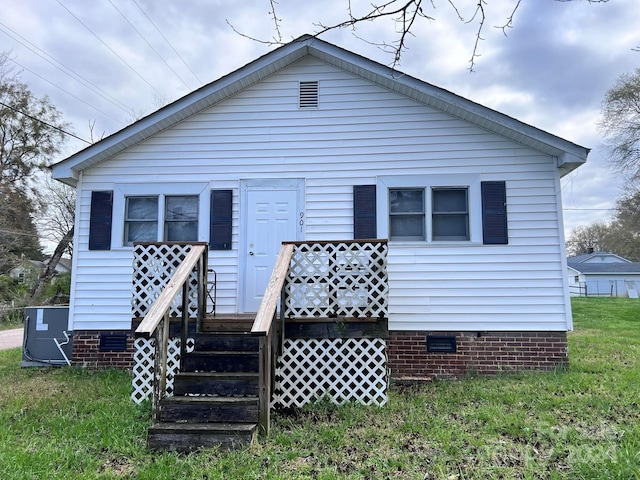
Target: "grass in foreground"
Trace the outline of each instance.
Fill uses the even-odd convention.
[[[18,349],[0,353],[0,479],[96,478],[276,479],[283,478],[333,479],[337,478],[450,479],[522,478],[527,479],[640,479],[640,302],[620,299],[576,299],[574,303],[575,332],[570,334],[571,367],[565,371],[446,381],[392,391],[386,408],[338,407],[327,405],[276,415],[272,435],[247,449],[228,453],[210,450],[190,455],[149,453],[145,447],[150,405],[137,406],[130,401],[130,377],[121,371],[94,372],[68,368],[52,370],[20,369]]]

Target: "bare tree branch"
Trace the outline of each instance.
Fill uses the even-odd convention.
[[[521,0],[518,0],[511,13],[507,18],[507,22],[504,25],[500,26],[496,26],[493,28],[498,28],[502,30],[505,37],[507,36],[507,34],[506,29],[511,28],[513,28],[513,20],[516,13],[521,3]]]
[[[321,21],[314,24],[317,28],[313,35],[317,37],[329,31],[350,28],[355,32],[356,28],[359,24],[387,18],[392,20],[395,24],[398,37],[391,42],[383,41],[370,41],[354,34],[358,39],[375,46],[393,56],[392,68],[396,68],[407,48],[407,41],[409,36],[414,36],[412,32],[417,20],[421,18],[432,21],[436,19],[424,12],[424,4],[429,4],[435,11],[436,5],[443,4],[445,0],[386,0],[382,3],[372,3],[365,14],[356,14],[352,0],[347,0],[347,15],[345,20],[332,24],[327,24]],[[470,20],[465,21],[458,8],[459,0],[446,0],[447,5],[453,10],[460,21],[466,24],[477,23],[474,45],[471,53],[469,70],[473,72],[476,65],[476,61],[480,56],[480,42],[484,40],[483,33],[487,17],[485,9],[489,8],[490,0],[478,0],[473,14]],[[275,36],[271,39],[265,40],[254,37],[239,30],[227,19],[227,23],[235,33],[245,38],[270,46],[280,46],[284,44],[281,26],[282,21],[278,15],[276,8],[278,4],[276,0],[269,0],[270,8],[269,15],[274,24]],[[512,28],[516,14],[523,0],[512,0],[513,8],[504,25],[498,26],[506,37],[508,28]],[[583,1],[590,3],[608,3],[610,0],[554,0],[565,3]],[[640,46],[633,49],[640,50]]]
[[[472,72],[474,71],[475,63],[475,59],[481,55],[478,53],[479,41],[484,40],[481,36],[484,25],[486,18],[484,7],[486,4],[486,0],[478,0],[477,8],[474,14],[470,20],[466,22],[467,24],[473,22],[478,15],[479,21],[478,30],[477,30],[473,49],[471,57],[469,61],[470,62],[469,71]]]
[[[281,19],[277,17],[275,5],[279,3],[274,0],[270,0],[271,10],[269,13],[271,16],[274,23],[274,27],[276,34],[274,39],[278,42],[282,42],[282,36],[280,28]]]

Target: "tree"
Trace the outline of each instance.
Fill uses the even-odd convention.
[[[33,201],[25,192],[10,185],[0,183],[0,274],[5,273],[18,264],[23,256],[28,259],[37,260],[42,259],[42,252],[32,214],[33,210]]]
[[[611,240],[611,229],[609,224],[602,222],[596,222],[586,226],[579,226],[572,229],[566,243],[567,249],[569,255],[579,255],[588,253],[592,251],[613,251]]]
[[[39,228],[40,237],[58,245],[74,226],[76,193],[75,189],[72,187],[52,179],[49,174],[40,184],[39,198],[40,208],[37,217],[37,221]],[[63,246],[63,253],[71,257],[73,254],[73,243],[70,241]]]
[[[2,196],[0,203],[0,254],[1,258],[0,273],[23,255],[31,259],[40,258],[41,251],[34,222],[34,213],[38,198],[38,191],[34,180],[35,174],[48,164],[55,155],[59,153],[64,140],[63,129],[67,126],[62,122],[60,113],[47,98],[37,98],[10,68],[8,62],[10,57],[5,53],[0,53],[0,192]]]
[[[610,161],[613,167],[628,178],[634,180],[640,179],[640,67],[631,74],[627,73],[620,76],[613,87],[607,92],[603,101],[601,111],[602,116],[599,126],[605,138],[605,143],[611,155]]]
[[[443,5],[452,9],[460,22],[471,25],[475,30],[475,40],[469,62],[469,70],[473,71],[479,56],[479,47],[491,7],[491,0],[476,0],[466,16],[461,13],[463,8],[469,8],[466,4],[453,0],[385,0],[381,3],[371,3],[367,2],[365,8],[360,6],[366,2],[359,2],[355,0],[344,0],[347,8],[347,16],[344,20],[331,24],[326,24],[320,20],[316,25],[317,29],[314,35],[319,36],[331,30],[350,28],[355,31],[360,24],[383,20],[388,20],[394,23],[397,34],[397,39],[390,41],[363,41],[377,46],[393,56],[393,67],[399,65],[402,55],[406,51],[408,38],[415,35],[411,31],[418,22],[436,20],[431,12]],[[277,12],[278,1],[274,0],[268,0],[270,5],[269,15],[273,23],[274,31],[274,36],[270,40],[258,39],[240,31],[227,21],[231,28],[241,36],[269,45],[283,45],[288,42],[283,40],[281,21]],[[510,0],[512,7],[508,16],[501,20],[501,24],[493,26],[502,30],[506,37],[508,29],[513,28],[513,21],[523,0]],[[585,1],[589,3],[606,3],[610,0],[553,0],[564,3],[578,1]]]
[[[635,261],[640,261],[640,188],[633,190],[629,190],[617,199],[614,219],[611,224],[612,236],[615,240],[614,251],[620,255]]]
[[[72,257],[75,214],[75,189],[67,185],[54,181],[49,176],[43,183],[43,187],[40,198],[42,205],[39,221],[41,228],[41,235],[56,243],[56,247],[46,267],[31,290],[31,299],[35,300],[40,296],[44,287],[55,274],[55,269],[64,253]]]
[[[1,53],[0,61],[0,183],[26,188],[31,187],[30,182],[34,172],[46,166],[55,155],[59,153],[64,140],[63,129],[67,126],[61,119],[61,114],[47,97],[38,98],[33,95],[26,84],[22,83],[7,64],[8,58],[7,53]]]
[[[617,199],[615,211],[612,221],[608,223],[596,222],[586,226],[577,227],[572,230],[567,241],[567,250],[569,255],[577,255],[590,252],[590,250],[611,252],[634,261],[640,261],[640,189],[634,189],[628,191]]]

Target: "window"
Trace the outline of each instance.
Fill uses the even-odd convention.
[[[425,230],[425,208],[424,189],[416,189],[402,188],[402,189],[389,189],[389,235],[391,240],[409,240],[418,241],[426,239]]]
[[[466,241],[470,239],[469,230],[469,221],[468,192],[467,188],[432,188],[432,241]]]
[[[190,241],[197,239],[198,223],[198,196],[167,196],[165,199],[165,212],[164,237],[165,241]]]
[[[197,241],[198,229],[198,208],[199,196],[130,196],[125,198],[124,244],[131,245],[135,242],[174,241]],[[158,238],[159,231],[158,224],[163,221],[162,238]],[[163,203],[162,218],[160,218],[160,207]]]
[[[158,209],[158,197],[146,196],[148,197],[127,197],[125,209],[125,245],[131,245],[135,242],[150,241],[157,241]]]
[[[393,175],[377,177],[375,193],[376,231],[380,237],[399,242],[412,242],[426,244],[446,242],[464,245],[468,243],[490,245],[508,245],[507,196],[506,182],[502,180],[483,180],[480,174],[454,174],[422,175]]]

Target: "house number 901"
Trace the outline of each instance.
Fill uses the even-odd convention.
[[[305,222],[304,217],[304,212],[300,212],[300,217],[299,222],[300,228],[300,232],[303,232],[303,227]]]

